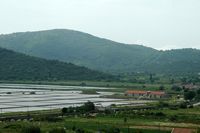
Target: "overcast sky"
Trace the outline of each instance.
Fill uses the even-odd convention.
[[[140,44],[158,49],[189,48],[187,47],[200,48],[200,0],[0,0],[0,34],[25,31],[32,31],[52,29],[62,28],[63,29],[72,29],[89,33],[101,37],[124,43],[136,44]]]

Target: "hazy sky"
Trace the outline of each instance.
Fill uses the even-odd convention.
[[[77,30],[89,33],[101,37],[110,39],[115,41],[133,44],[139,44],[160,49],[183,48],[187,47],[200,48],[200,0],[0,0],[0,34],[10,33],[14,32],[43,30],[60,28]]]

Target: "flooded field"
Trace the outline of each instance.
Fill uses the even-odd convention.
[[[11,88],[26,89],[48,89],[46,90],[53,89],[63,90],[61,89],[65,90],[69,90],[73,89],[73,90],[77,89],[75,90],[82,89],[96,89],[100,90],[109,89],[116,89],[114,88],[97,87],[92,87],[76,86],[71,86],[55,85],[43,85],[27,84],[0,84],[0,88]]]
[[[107,88],[93,87],[79,87],[69,86],[47,85],[29,85],[21,84],[23,85],[17,84],[0,84],[0,109],[1,113],[8,112],[30,111],[37,110],[46,110],[60,108],[72,106],[79,106],[88,101],[92,101],[96,104],[103,106],[108,106],[112,104],[133,104],[137,105],[139,104],[141,105],[152,101],[131,100],[131,101],[124,99],[117,99],[101,98],[100,96],[108,95],[112,95],[114,93],[112,92],[106,92],[100,91],[105,89]],[[80,88],[83,89],[83,88],[88,89],[99,89],[98,94],[92,95],[85,94],[81,94]],[[73,89],[75,91],[72,91],[72,87]]]

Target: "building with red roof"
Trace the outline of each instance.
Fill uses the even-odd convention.
[[[166,93],[162,91],[150,91],[136,90],[129,90],[125,92],[126,97],[127,96],[130,96],[136,98],[143,98],[156,99],[165,98],[166,97]]]
[[[173,128],[172,132],[170,133],[196,133],[197,131],[193,129],[181,128]]]

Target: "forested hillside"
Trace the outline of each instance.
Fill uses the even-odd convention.
[[[200,50],[192,49],[184,49],[164,51],[159,51],[152,48],[147,47],[138,45],[132,45],[124,44],[93,36],[93,35],[71,30],[57,29],[58,30],[53,30],[33,32],[15,33],[14,34],[2,35],[0,37],[0,46],[12,50],[30,55],[48,59],[54,59],[66,62],[70,62],[74,64],[84,66],[89,68],[106,72],[116,73],[133,72],[143,72],[166,73],[196,73],[200,72]]]
[[[113,79],[113,77],[109,75],[99,72],[90,70],[84,67],[80,67],[72,64],[70,63],[65,63],[54,60],[49,61],[49,60],[42,59],[25,55],[17,53],[4,49],[0,48],[0,80],[102,80]]]

